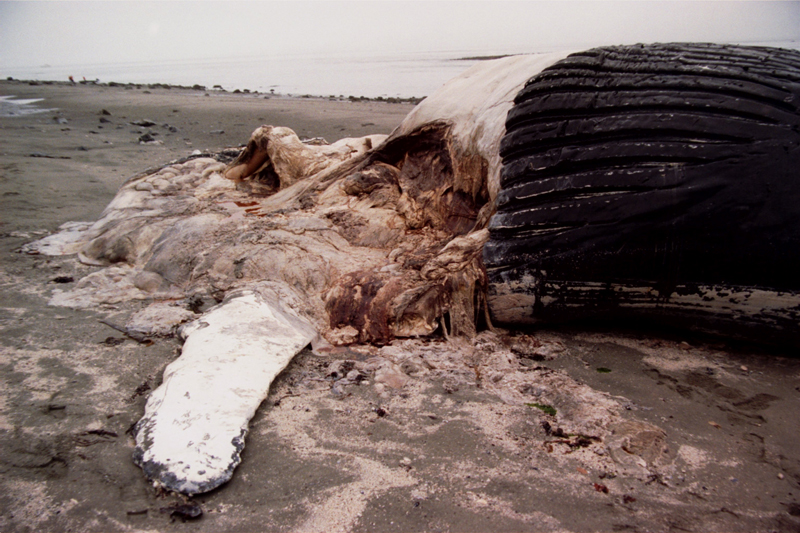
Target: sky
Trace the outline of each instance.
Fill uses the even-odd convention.
[[[3,68],[220,58],[301,53],[324,54],[372,54],[460,50],[489,53],[532,52],[582,48],[599,45],[673,41],[754,42],[800,42],[800,1],[593,1],[378,1],[169,1],[123,1],[82,1],[26,2],[0,1],[0,75]]]

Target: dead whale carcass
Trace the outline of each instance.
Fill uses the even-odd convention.
[[[477,65],[422,102],[390,136],[343,140],[331,146],[308,146],[284,128],[261,127],[230,167],[209,158],[180,162],[128,181],[97,222],[39,244],[41,252],[78,252],[82,261],[111,266],[82,280],[73,291],[55,294],[54,304],[81,306],[105,298],[170,297],[180,294],[223,302],[184,330],[187,339],[181,358],[168,370],[161,388],[154,393],[138,426],[136,459],[150,477],[171,489],[189,493],[208,491],[229,479],[237,463],[250,417],[290,353],[313,341],[386,343],[394,337],[427,335],[439,330],[446,334],[473,334],[489,308],[495,320],[515,324],[550,316],[535,313],[553,302],[553,292],[536,291],[558,277],[535,262],[581,250],[581,240],[559,242],[561,219],[571,211],[560,207],[558,196],[577,176],[558,182],[559,165],[548,175],[524,174],[537,169],[536,157],[515,165],[514,156],[541,136],[542,146],[554,148],[540,160],[566,164],[592,153],[592,142],[565,151],[558,136],[574,134],[570,125],[535,132],[541,117],[514,119],[516,109],[531,110],[523,103],[525,83],[549,66],[558,80],[560,68],[583,56],[552,55],[516,56]],[[282,339],[232,367],[227,377],[197,391],[195,385],[218,372],[222,360],[206,334],[216,328],[233,339],[251,322],[272,325],[257,333]],[[594,204],[580,215],[604,229],[621,208],[593,190],[591,179],[584,191]],[[552,105],[555,112],[540,115],[568,122],[587,112],[578,99],[549,95],[529,105]],[[689,203],[655,206],[659,216],[681,220]],[[596,283],[613,287],[614,248]],[[259,384],[240,391],[235,375],[260,376]],[[599,307],[592,295],[607,297],[607,292],[587,293],[580,305],[587,310]],[[545,219],[514,223],[516,215],[530,212]],[[233,350],[249,356],[258,343],[242,343]],[[214,391],[208,401],[184,401],[207,390]],[[618,144],[644,148],[654,143],[622,140]],[[543,208],[533,203],[538,197],[554,201]],[[656,53],[647,51],[638,58],[644,65]],[[596,176],[614,177],[613,164]],[[213,428],[225,426],[224,437],[215,439]],[[234,328],[227,318],[248,315]],[[607,83],[613,85],[623,73],[610,73]],[[797,293],[789,291],[790,305],[798,305]],[[640,118],[646,125],[649,107],[643,106]],[[753,315],[764,310],[744,307],[742,312]],[[614,147],[613,134],[600,136]],[[515,123],[524,134],[517,144]],[[549,227],[546,219],[548,210],[555,216]],[[585,198],[576,193],[568,205]],[[628,267],[623,253],[619,271]],[[634,213],[648,208],[636,203]],[[239,359],[234,352],[222,358]],[[713,62],[702,71],[715,70]]]
[[[501,186],[484,256],[489,275],[489,303],[497,321],[514,324],[592,317],[633,320],[645,318],[768,342],[800,345],[800,85],[800,55],[797,51],[735,46],[678,44],[607,47],[574,54],[533,77],[518,95],[506,121],[507,132],[501,144],[503,167]]]
[[[76,226],[27,248],[42,253],[77,253],[83,262],[107,267],[78,282],[73,290],[54,294],[52,304],[82,307],[105,301],[136,298],[175,299],[177,294],[222,302],[183,330],[186,339],[181,357],[166,370],[163,384],[152,394],[137,430],[136,460],[148,475],[166,488],[191,494],[210,490],[229,479],[239,459],[249,420],[275,376],[288,361],[287,355],[310,343],[387,342],[395,337],[428,335],[441,328],[445,334],[472,334],[485,310],[485,275],[481,257],[500,173],[499,143],[514,96],[529,77],[566,54],[544,56],[518,56],[477,65],[420,104],[392,135],[342,140],[328,147],[303,144],[290,130],[268,126],[257,129],[247,147],[230,167],[209,157],[183,161],[127,181],[96,223]],[[263,343],[249,341],[254,334],[265,338]]]

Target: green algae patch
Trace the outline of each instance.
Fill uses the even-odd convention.
[[[539,409],[545,413],[552,416],[556,416],[557,411],[553,406],[544,404],[534,403],[526,403],[525,405]]]

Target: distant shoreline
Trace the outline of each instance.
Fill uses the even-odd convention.
[[[204,85],[196,84],[191,86],[185,85],[160,83],[104,82],[97,80],[64,81],[58,80],[21,80],[9,76],[4,81],[8,83],[15,83],[33,86],[41,85],[72,86],[84,85],[98,87],[120,87],[130,90],[143,90],[154,89],[179,90],[203,92],[207,94],[213,93],[224,94],[237,94],[256,96],[262,96],[267,99],[272,97],[283,98],[320,99],[334,101],[369,102],[383,102],[393,104],[411,104],[416,105],[426,97],[372,97],[348,95],[330,96],[307,94],[286,94],[278,93],[273,90],[269,92],[252,91],[248,89],[237,89],[229,91],[218,85],[209,88]]]
[[[517,54],[501,54],[497,55],[481,55],[461,57],[453,59],[451,61],[486,61],[505,58]]]

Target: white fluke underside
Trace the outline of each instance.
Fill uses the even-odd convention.
[[[186,338],[181,356],[166,368],[162,385],[149,397],[144,416],[137,425],[136,460],[150,477],[168,489],[188,494],[206,492],[229,480],[239,462],[249,421],[268,393],[270,384],[298,352],[310,343],[316,334],[310,323],[282,304],[279,293],[289,289],[275,290],[267,285],[253,289],[234,291],[219,305],[185,327],[182,333]]]

